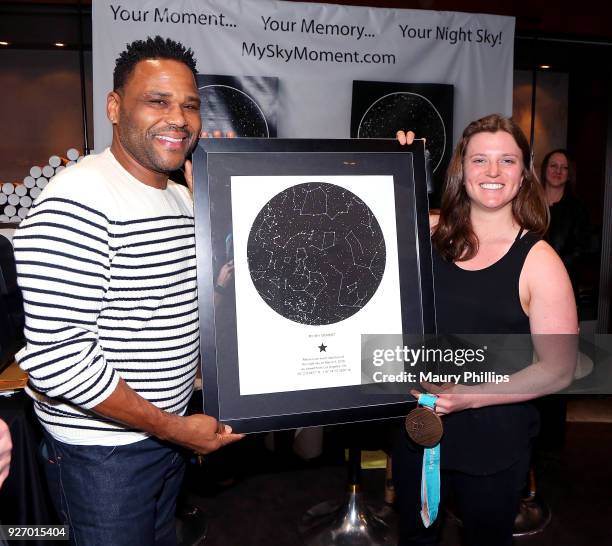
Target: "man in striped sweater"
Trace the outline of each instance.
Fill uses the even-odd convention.
[[[197,141],[201,126],[194,54],[179,43],[157,37],[131,43],[117,59],[112,92],[107,97],[107,114],[114,128],[111,147],[58,174],[44,190],[14,236],[18,278],[25,302],[27,347],[17,356],[20,366],[29,373],[28,390],[45,432],[46,470],[50,488],[58,511],[70,528],[72,543],[87,545],[175,544],[174,511],[184,469],[183,451],[208,453],[241,438],[207,415],[183,416],[192,391],[199,355],[193,204],[189,190],[167,179],[170,172],[180,168]]]

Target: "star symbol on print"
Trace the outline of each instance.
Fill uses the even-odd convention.
[[[327,346],[322,343],[320,346],[318,346],[320,352],[326,352]]]

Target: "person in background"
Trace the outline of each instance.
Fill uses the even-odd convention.
[[[200,107],[193,53],[178,42],[158,37],[132,42],[117,58],[112,89],[107,98],[107,115],[114,128],[111,146],[100,154],[88,156],[50,181],[13,237],[18,279],[24,297],[26,347],[17,356],[18,364],[30,374],[27,389],[43,427],[46,476],[57,511],[69,528],[71,544],[124,546],[136,544],[167,546],[176,544],[175,521],[176,501],[184,473],[186,451],[207,454],[242,437],[205,414],[184,415],[199,362],[199,336],[193,201],[188,189],[169,180],[169,173],[180,168],[195,145],[201,130]]]
[[[542,188],[532,168],[527,140],[516,123],[500,115],[489,115],[471,123],[465,128],[452,156],[447,175],[439,215],[432,215],[431,221],[437,326],[439,334],[537,334],[534,341],[538,362],[524,362],[524,368],[512,375],[510,383],[466,385],[452,383],[441,385],[421,383],[426,391],[437,396],[435,411],[442,419],[444,431],[440,444],[442,500],[439,513],[444,514],[444,503],[449,491],[453,491],[467,546],[510,546],[521,494],[529,467],[531,442],[537,431],[538,414],[528,400],[560,390],[571,383],[576,362],[575,339],[578,330],[575,303],[569,278],[563,264],[550,245],[541,239],[547,228],[548,212]],[[441,516],[426,528],[421,517],[421,473],[423,450],[403,434],[393,454],[393,473],[400,516],[400,546],[438,544]],[[400,143],[410,142],[414,136],[400,131],[397,136]],[[550,336],[541,334],[572,334],[568,336]],[[415,390],[411,392],[417,398],[422,394]]]
[[[11,454],[12,446],[10,431],[7,424],[0,418],[0,488],[1,488],[10,471]]]
[[[591,249],[589,220],[585,206],[575,195],[575,168],[566,149],[555,149],[546,154],[541,164],[541,178],[550,212],[550,223],[545,239],[559,255],[568,271],[576,299],[579,304],[580,265],[585,256]],[[541,471],[548,459],[557,457],[564,444],[567,407],[566,398],[552,395],[538,400],[536,405],[540,413],[541,429],[536,444],[536,466]]]
[[[590,230],[587,211],[582,202],[577,199],[573,190],[575,182],[573,165],[566,150],[562,149],[556,149],[545,155],[541,167],[541,179],[545,192],[547,202],[550,208],[550,223],[545,239],[561,257],[569,273],[576,297],[578,296],[579,269],[579,262],[581,257],[590,250]]]

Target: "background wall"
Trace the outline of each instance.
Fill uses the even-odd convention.
[[[536,76],[536,100],[534,140],[533,144],[535,168],[538,173],[544,156],[552,149],[567,148],[568,107],[568,73],[537,71]],[[530,136],[532,117],[532,94],[533,72],[525,70],[514,70],[513,116],[528,137]]]
[[[51,154],[65,157],[68,148],[75,148],[83,152],[83,131],[81,105],[81,89],[78,51],[57,51],[0,49],[0,89],[3,98],[0,102],[0,116],[4,134],[0,148],[0,182],[21,182],[33,165],[46,165]],[[91,52],[85,52],[87,106],[91,117]]]

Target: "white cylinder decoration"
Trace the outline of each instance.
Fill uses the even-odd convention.
[[[35,178],[31,176],[28,176],[23,179],[24,186],[27,188],[31,188],[35,187],[36,183]]]
[[[35,187],[30,190],[30,195],[33,200],[37,198],[40,194],[41,193],[41,189],[39,187]]]
[[[18,216],[22,219],[26,218],[29,212],[29,208],[24,207],[20,207],[18,210]]]
[[[2,184],[2,192],[7,195],[9,195],[13,193],[15,188],[13,184],[9,182]]]
[[[40,177],[36,179],[36,186],[41,189],[45,187],[47,185],[48,181],[45,177]]]
[[[32,204],[32,199],[31,197],[26,195],[26,196],[21,197],[20,201],[20,205],[27,208],[31,206]]]
[[[15,207],[12,205],[8,205],[4,207],[4,212],[9,218],[15,216],[16,212],[17,212]]]
[[[50,157],[48,162],[51,167],[56,168],[60,166],[61,164],[61,159],[59,156],[55,155],[54,155]]]
[[[55,173],[55,169],[49,165],[45,165],[47,166],[43,167],[42,172],[43,176],[47,178],[51,178]]]
[[[5,194],[1,192],[0,193],[0,205],[2,205],[6,204],[8,200],[8,196]]]
[[[19,196],[14,193],[8,196],[8,204],[15,206],[19,204],[20,198]]]
[[[24,185],[16,185],[15,188],[15,194],[16,194],[20,197],[22,197],[26,195],[27,193],[27,187]]]
[[[74,148],[70,148],[72,149],[67,150],[66,154],[67,154],[68,159],[72,161],[76,161],[80,155],[78,150]]]
[[[42,170],[41,168],[37,166],[33,166],[30,170],[30,175],[35,178],[37,178],[41,176],[42,174]]]

